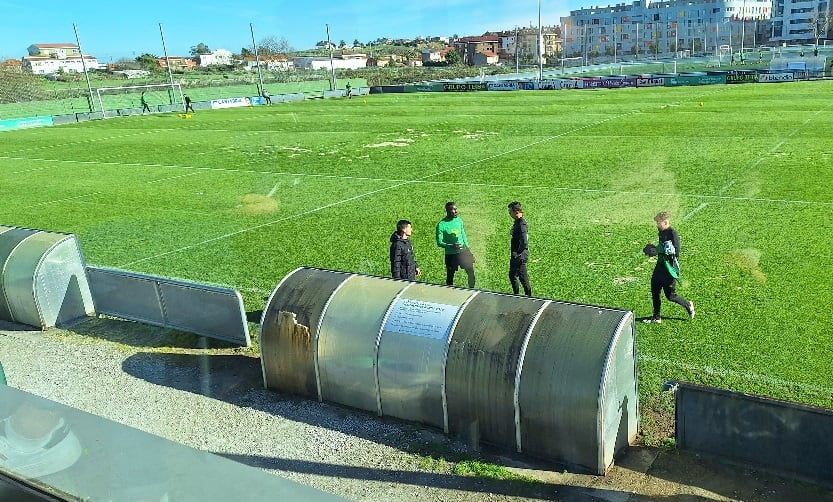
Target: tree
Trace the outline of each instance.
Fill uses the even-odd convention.
[[[450,49],[446,54],[445,58],[447,63],[452,66],[461,65],[462,63],[462,58],[459,52],[455,49]]]
[[[827,12],[814,12],[810,17],[810,22],[813,31],[813,35],[815,42],[814,55],[818,56],[818,49],[819,41],[822,36],[826,36],[832,27],[833,21],[833,15]]]
[[[345,40],[341,40],[338,45],[339,48],[342,49],[346,47],[346,45],[347,45]]]
[[[353,44],[354,47],[362,47],[363,45],[358,39],[354,39]]]
[[[271,56],[281,54],[286,54],[291,52],[295,52],[295,50],[289,43],[285,37],[276,38],[275,36],[268,36],[260,41],[258,45],[258,54],[262,56]]]
[[[692,48],[693,52],[698,53],[703,51],[703,42],[699,38],[695,38],[694,40],[693,38]]]
[[[136,59],[132,59],[127,57],[122,57],[115,62],[113,68],[122,70],[125,69],[142,69],[141,64]]]
[[[190,48],[190,52],[191,56],[197,56],[203,54],[209,54],[213,51],[204,43],[200,43]]]
[[[240,56],[244,58],[247,57],[252,57],[255,55],[254,54],[251,49],[247,48],[248,47],[244,47],[242,48],[241,49]]]
[[[157,70],[161,68],[157,56],[147,53],[145,53],[137,57],[135,60],[141,67],[147,70]]]

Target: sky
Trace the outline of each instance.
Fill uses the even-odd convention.
[[[114,62],[124,58],[132,59],[144,53],[164,56],[160,24],[169,56],[188,56],[191,48],[202,42],[212,50],[226,49],[234,53],[252,46],[252,27],[257,43],[268,37],[285,38],[295,50],[312,49],[317,42],[327,39],[327,24],[330,30],[330,40],[337,45],[343,40],[349,45],[356,39],[364,43],[383,37],[398,38],[457,35],[462,36],[480,35],[487,31],[511,30],[517,27],[538,27],[538,0],[407,0],[322,1],[240,2],[233,0],[195,0],[60,1],[24,1],[0,0],[0,59],[21,58],[33,43],[76,43],[75,24],[83,52],[95,56],[102,63]],[[588,0],[540,0],[542,25],[556,25],[572,10],[598,4]]]

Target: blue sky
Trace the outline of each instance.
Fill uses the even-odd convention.
[[[161,22],[169,56],[186,56],[192,46],[203,42],[212,49],[227,49],[235,53],[252,45],[250,27],[252,22],[257,42],[268,36],[285,37],[295,49],[312,48],[317,41],[326,40],[326,24],[330,25],[330,38],[336,44],[343,39],[349,44],[356,39],[366,43],[380,37],[405,38],[420,36],[480,35],[484,32],[538,25],[538,0],[470,0],[340,1],[246,2],[207,0],[195,1],[189,0],[167,1],[154,0],[100,1],[0,1],[0,58],[21,58],[32,43],[75,43],[74,22],[85,53],[94,55],[104,63],[148,53],[160,56],[164,55],[159,26]],[[591,5],[591,0],[541,0],[542,24],[555,26],[569,10]]]

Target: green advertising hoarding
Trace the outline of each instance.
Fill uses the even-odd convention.
[[[665,77],[665,86],[694,86],[699,85],[722,84],[726,84],[726,75],[695,75],[693,76],[687,76]]]
[[[424,84],[412,84],[404,85],[404,93],[421,92],[443,92],[445,86],[441,83],[428,83]]]

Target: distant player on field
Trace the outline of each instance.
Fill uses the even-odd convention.
[[[185,110],[186,114],[190,109],[191,112],[195,112],[192,106],[192,101],[190,97],[186,94],[187,95],[184,95],[185,106]]]
[[[142,92],[141,95],[140,102],[141,100],[142,110],[143,115],[145,111],[150,112],[150,109],[145,97],[145,92]]]

